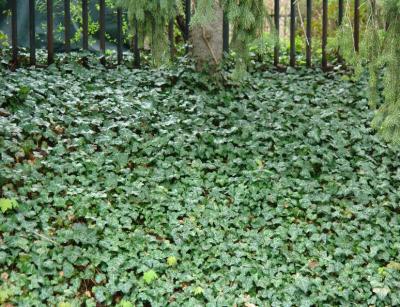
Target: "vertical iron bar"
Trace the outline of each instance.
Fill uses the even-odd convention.
[[[82,25],[83,43],[83,48],[84,50],[88,50],[88,45],[89,47],[88,40],[88,0],[82,0]]]
[[[134,37],[133,41],[134,49],[134,66],[135,68],[139,68],[140,66],[140,52],[138,43],[138,21],[136,17],[134,20]]]
[[[35,65],[36,63],[36,51],[35,30],[35,0],[29,0],[29,32],[30,60],[30,65]]]
[[[49,65],[53,63],[54,61],[54,52],[53,33],[53,0],[47,0],[47,43],[48,55],[48,59],[47,61]]]
[[[228,54],[229,52],[229,36],[230,32],[229,25],[229,21],[228,16],[226,12],[224,12],[223,15],[223,53]]]
[[[338,25],[341,26],[343,21],[344,11],[344,2],[343,0],[339,0],[338,3]]]
[[[18,43],[17,24],[17,0],[11,0],[11,14],[12,12],[11,19],[11,28],[12,48],[12,60],[15,66],[16,65],[18,64]]]
[[[339,0],[338,5],[338,27],[341,27],[343,22],[344,10],[344,0]],[[339,47],[338,54],[338,61],[339,63],[343,63],[343,59],[340,53],[340,49]]]
[[[327,55],[326,50],[327,42],[327,38],[328,18],[328,0],[323,0],[323,7],[322,26],[322,69],[325,70],[327,69]]]
[[[354,43],[355,51],[358,52],[359,50],[360,23],[360,12],[359,10],[360,2],[359,0],[355,0],[354,15]]]
[[[295,44],[296,32],[296,0],[291,0],[290,4],[290,66],[294,67],[296,64],[296,48]]]
[[[191,0],[185,0],[185,29],[184,29],[186,48],[186,52],[190,51],[189,50],[189,45],[188,47],[189,41],[190,26],[191,14]]]
[[[306,34],[306,63],[307,67],[311,67],[312,63],[312,0],[307,0],[307,14],[306,19],[307,17]]]
[[[118,64],[121,64],[123,59],[123,55],[122,50],[123,44],[122,21],[122,8],[118,8],[117,11],[117,60]]]
[[[70,52],[70,48],[71,29],[71,15],[70,4],[70,0],[64,0],[64,38],[65,48],[65,52]]]
[[[105,0],[99,0],[99,23],[100,27],[99,30],[100,31],[99,35],[99,39],[100,49],[103,54],[105,53]]]
[[[172,61],[175,57],[175,53],[174,36],[174,18],[172,18],[169,20],[168,29],[168,35],[169,41],[170,55]]]
[[[275,0],[274,3],[274,20],[276,35],[275,39],[276,39],[275,45],[274,48],[274,64],[276,67],[279,63],[280,45],[279,39],[280,41],[280,2],[279,0]]]

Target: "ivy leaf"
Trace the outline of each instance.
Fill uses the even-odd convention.
[[[173,256],[171,256],[167,258],[167,262],[168,266],[176,266],[177,264],[177,258]]]
[[[28,95],[30,91],[30,88],[27,86],[21,86],[18,93],[20,97],[20,99],[26,99],[26,98]]]
[[[10,290],[0,287],[0,304],[3,304],[4,303],[10,298],[11,294]]]
[[[384,300],[390,292],[390,289],[386,287],[380,287],[378,288],[373,288],[372,291],[377,295],[379,299]]]
[[[63,271],[64,275],[66,278],[70,278],[72,277],[74,273],[74,269],[73,264],[72,266],[69,262],[65,262],[67,263],[64,263],[63,267]]]
[[[0,209],[2,212],[3,213],[7,212],[7,211],[12,209],[18,207],[18,203],[17,202],[15,199],[11,199],[1,198],[0,201]]]
[[[300,289],[305,293],[309,290],[310,283],[309,279],[303,276],[298,276],[296,279],[296,286]]]
[[[204,293],[204,289],[202,287],[198,286],[199,287],[194,288],[193,292],[195,296],[196,295],[202,295]]]
[[[143,275],[143,279],[146,284],[150,284],[155,280],[159,277],[158,276],[157,274],[154,270],[150,270],[146,272]]]
[[[120,307],[134,307],[134,306],[130,301],[126,300],[121,300],[117,306]]]

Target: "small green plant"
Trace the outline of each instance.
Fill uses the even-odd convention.
[[[177,258],[175,256],[171,256],[167,258],[167,262],[168,266],[176,266],[177,264]]]
[[[201,287],[199,286],[195,288],[194,289],[193,291],[194,295],[203,295],[204,291],[205,290]]]
[[[158,277],[157,273],[153,270],[150,270],[146,272],[143,275],[143,279],[146,284],[150,284],[158,278]]]
[[[8,36],[4,33],[1,31],[0,32],[0,51],[3,47],[4,48],[8,47]]]
[[[118,307],[134,307],[133,303],[129,302],[131,301],[125,300],[121,300],[117,306]]]
[[[0,211],[1,209],[2,213],[5,213],[10,210],[18,207],[18,204],[16,200],[14,199],[1,198],[0,201]]]
[[[2,307],[2,303],[3,304],[9,300],[12,294],[10,290],[4,286],[0,287],[0,304]]]

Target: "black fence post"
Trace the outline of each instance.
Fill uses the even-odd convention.
[[[17,0],[10,0],[11,4],[11,31],[12,51],[12,58],[13,64],[17,66],[18,64],[18,43],[17,22]]]
[[[290,4],[290,66],[294,67],[296,64],[296,47],[295,43],[296,33],[296,5],[297,1],[295,0],[291,0]]]
[[[123,59],[122,46],[123,48],[123,42],[122,23],[122,8],[118,8],[117,11],[117,60],[118,64],[121,64]]]
[[[70,4],[70,0],[64,0],[64,36],[65,52],[70,52],[70,48],[71,28],[71,15]]]
[[[140,54],[138,36],[138,21],[136,17],[135,16],[134,23],[134,36],[133,40],[134,50],[134,66],[135,68],[139,68],[140,66]]]
[[[327,53],[326,49],[327,45],[327,39],[328,19],[328,0],[323,0],[323,3],[322,30],[322,69],[326,71],[328,64],[327,57]]]
[[[229,38],[230,34],[229,21],[228,16],[226,12],[224,12],[223,15],[223,52],[224,54],[228,54],[229,52]]]
[[[359,9],[360,5],[360,1],[359,0],[355,0],[354,15],[354,43],[355,51],[358,52],[359,50],[359,45],[360,27],[360,13]]]
[[[168,25],[168,36],[170,52],[170,56],[171,60],[174,60],[175,56],[175,52],[174,35],[174,18],[170,18]]]
[[[29,37],[30,57],[30,65],[36,65],[36,50],[35,29],[35,0],[29,0]]]
[[[343,21],[344,11],[344,4],[343,0],[339,0],[338,3],[338,26],[341,26]]]
[[[84,50],[88,50],[89,45],[88,42],[88,0],[82,0],[82,32],[83,48]]]
[[[311,67],[312,65],[312,0],[307,0],[307,14],[306,19],[307,17],[306,34],[306,63],[307,67]]]
[[[338,3],[338,27],[341,27],[343,22],[344,10],[344,4],[343,0],[339,0]],[[338,55],[338,61],[339,63],[343,63],[343,59],[340,53],[340,47],[338,51],[337,49]]]
[[[105,53],[105,0],[99,0],[99,41],[100,49],[103,54]]]
[[[275,0],[274,3],[274,22],[276,34],[275,40],[276,38],[274,49],[274,65],[277,66],[278,66],[279,62],[280,48],[280,41],[279,43],[280,37],[280,2],[279,0]]]
[[[191,0],[185,0],[185,26],[184,31],[185,37],[184,37],[186,45],[186,53],[188,53],[189,49],[189,45],[188,47],[189,41],[190,29],[191,11]]]
[[[54,62],[54,52],[53,31],[53,0],[47,0],[47,41],[48,59],[47,61],[49,66],[51,64]]]

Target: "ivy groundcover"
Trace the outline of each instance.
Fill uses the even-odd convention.
[[[133,70],[125,67],[109,70],[95,64],[90,70],[72,62],[43,69],[0,70],[0,306],[269,306],[400,306],[400,263],[399,150],[381,141],[369,126],[373,115],[368,106],[365,81],[351,81],[338,73],[325,74],[307,69],[292,70],[284,74],[272,71],[252,73],[241,87],[213,85],[208,78],[184,66],[155,70]]]

